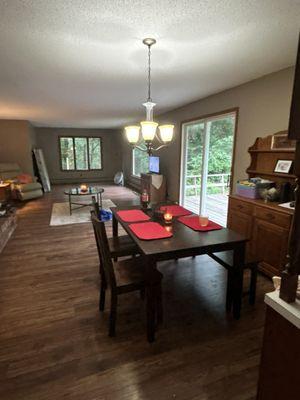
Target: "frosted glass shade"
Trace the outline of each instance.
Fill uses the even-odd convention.
[[[132,144],[136,144],[137,143],[139,139],[139,135],[140,127],[138,126],[128,126],[126,127],[125,128],[126,136],[128,141]]]
[[[141,124],[142,132],[142,136],[145,141],[153,141],[153,140],[155,136],[158,123],[157,123],[153,121],[143,121],[139,124]]]
[[[173,137],[174,129],[174,125],[161,125],[160,127],[159,125],[160,135],[163,142],[168,142],[172,141]]]

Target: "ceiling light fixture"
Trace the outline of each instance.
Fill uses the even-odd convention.
[[[173,138],[174,129],[174,125],[159,125],[153,119],[153,109],[156,104],[152,102],[151,93],[151,48],[156,42],[156,40],[152,38],[145,38],[142,43],[148,47],[148,96],[147,100],[143,105],[146,109],[146,120],[140,122],[140,126],[136,125],[126,126],[125,131],[127,139],[132,146],[146,152],[151,156],[153,152],[158,150],[170,144]],[[156,139],[159,145],[155,149],[153,141]],[[157,134],[157,127],[159,128],[160,134]],[[140,139],[140,128],[142,136]]]

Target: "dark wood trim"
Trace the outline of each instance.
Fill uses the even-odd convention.
[[[95,171],[102,171],[103,169],[103,149],[102,145],[103,141],[101,136],[96,136],[90,135],[86,136],[74,135],[59,135],[58,137],[58,141],[60,169],[61,172],[74,172]],[[73,152],[74,162],[75,168],[67,170],[62,168],[62,156],[61,152],[60,139],[63,138],[72,138],[73,142]],[[77,169],[76,160],[75,142],[75,138],[82,138],[86,139],[87,143],[87,155],[88,169],[83,170],[79,169]],[[101,164],[101,168],[90,168],[89,149],[89,139],[91,138],[95,138],[100,139],[100,150]]]
[[[227,114],[235,112],[239,110],[239,107],[232,107],[234,108],[227,109],[212,113],[196,116],[192,118],[185,120],[181,121],[181,126],[184,124],[191,122],[209,118],[225,114]]]
[[[199,121],[214,117],[232,113],[235,113],[236,118],[235,123],[234,137],[233,144],[232,160],[231,167],[231,177],[232,179],[234,168],[236,148],[236,141],[238,129],[239,115],[239,107],[236,107],[228,109],[222,111],[211,113],[185,120],[180,122],[180,139],[179,154],[180,166],[179,173],[178,200],[180,201],[181,172],[182,162],[182,139],[183,125],[195,121]],[[230,194],[232,194],[233,185],[233,181],[231,178],[230,185]]]

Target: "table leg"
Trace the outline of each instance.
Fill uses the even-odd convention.
[[[234,289],[233,284],[234,275],[232,269],[232,267],[231,266],[228,270],[227,277],[227,283],[226,302],[226,310],[227,312],[231,312],[232,311],[233,297],[233,293]]]
[[[245,261],[245,242],[240,242],[242,243],[237,244],[234,250],[233,263],[232,281],[233,289],[233,315],[235,319],[239,319],[240,317],[242,299],[243,287],[243,276]]]
[[[147,319],[147,338],[150,343],[154,341],[155,339],[156,313],[157,315],[156,305],[157,301],[156,297],[157,287],[157,283],[155,278],[156,264],[155,260],[149,258],[146,262],[146,297]]]
[[[113,237],[118,237],[118,222],[115,216],[113,215],[112,223]]]

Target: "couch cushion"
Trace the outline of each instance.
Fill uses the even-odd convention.
[[[33,183],[23,184],[15,184],[15,188],[24,193],[25,192],[27,192],[41,189],[42,187],[40,183],[38,182],[31,182]]]
[[[43,196],[43,192],[42,189],[36,189],[38,190],[34,190],[26,192],[20,192],[18,193],[18,197],[19,199],[24,201],[27,200],[38,198]]]

